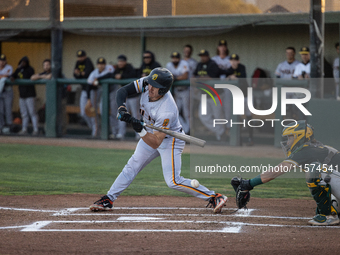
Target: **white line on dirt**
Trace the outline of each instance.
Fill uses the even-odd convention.
[[[312,219],[309,217],[297,217],[275,216],[258,215],[242,214],[227,214],[229,215],[221,214],[152,214],[154,213],[146,214],[134,214],[114,213],[115,212],[109,213],[98,212],[96,213],[80,213],[70,214],[67,216],[134,216],[138,217],[139,216],[141,217],[146,216],[144,217],[151,216],[166,216],[181,217],[185,216],[198,217],[232,217],[253,218],[260,218],[277,219],[298,220],[305,220]]]
[[[48,210],[34,209],[20,208],[4,207],[0,207],[0,210],[8,210],[23,211],[39,212],[50,212],[55,213],[60,211],[57,210]]]
[[[50,224],[51,223],[53,222],[51,221],[39,221],[32,223],[33,224],[27,226],[23,229],[20,231],[31,232],[38,231],[42,228]]]
[[[122,221],[118,220],[113,220],[109,221],[39,221],[27,226],[20,231],[31,232],[43,231],[54,232],[72,232],[111,232],[209,232],[238,233],[240,232],[242,226],[272,227],[276,227],[280,228],[284,227],[295,228],[321,228],[326,226],[318,226],[296,225],[267,224],[248,223],[240,222],[218,221],[205,221],[183,220],[126,220]],[[222,230],[214,229],[206,230],[178,229],[124,229],[41,229],[50,224],[79,224],[83,223],[92,224],[97,224],[118,223],[116,222],[125,223],[183,223],[206,224],[213,224],[226,225]],[[340,226],[327,226],[333,228],[340,228]]]
[[[182,229],[42,229],[36,231],[43,232],[190,232],[211,233],[239,233],[241,229],[241,227],[232,227],[228,228],[225,228],[221,230],[202,230]]]

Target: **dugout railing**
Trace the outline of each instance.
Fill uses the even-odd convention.
[[[12,82],[8,79],[5,84],[12,85],[25,85],[29,86],[38,85],[46,85],[45,132],[46,137],[59,137],[57,124],[59,114],[62,114],[58,105],[61,104],[61,94],[60,89],[65,85],[79,84],[83,85],[87,84],[87,79],[70,79],[58,78],[60,79],[43,80],[45,79],[32,81],[28,79],[18,79]],[[104,79],[99,82],[102,87],[102,102],[101,125],[101,140],[109,140],[110,125],[109,120],[110,109],[109,104],[109,85],[114,84],[125,85],[137,79],[132,78],[130,79]],[[310,83],[306,80],[293,80],[275,79],[275,85],[278,89],[278,98],[281,99],[281,87],[302,87],[307,88]],[[232,146],[239,146],[241,143],[241,132],[238,124],[230,128],[230,137],[229,144]],[[274,146],[280,147],[282,126],[278,124],[274,126]],[[281,105],[279,102],[275,114],[275,119],[282,121],[284,116],[281,116]],[[190,86],[190,81],[175,81],[173,85],[176,86]],[[233,122],[238,122],[238,116],[232,115]],[[228,84],[236,85],[239,83],[235,81],[227,81]],[[218,83],[225,83],[227,82],[222,80]]]
[[[7,85],[23,85],[27,86],[42,85],[46,85],[46,95],[45,118],[45,133],[46,137],[54,138],[59,136],[58,131],[58,125],[57,121],[61,119],[58,115],[62,114],[60,105],[61,103],[61,89],[65,84],[69,85],[76,84],[84,85],[88,84],[86,79],[71,79],[57,78],[59,79],[44,80],[46,79],[37,80],[33,81],[28,79],[17,79],[12,82],[9,79],[5,81]],[[101,140],[108,140],[109,138],[110,127],[109,118],[110,111],[109,100],[109,89],[110,85],[114,84],[125,85],[137,79],[135,78],[129,79],[104,79],[98,82],[102,87],[102,103],[101,126]],[[173,85],[176,86],[190,86],[190,81],[175,81]]]

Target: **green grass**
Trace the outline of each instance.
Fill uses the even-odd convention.
[[[30,145],[0,144],[0,195],[20,195],[88,193],[93,194],[105,194],[134,151],[121,150],[61,147]],[[157,195],[188,196],[183,193],[169,189],[164,181],[159,157],[146,167],[136,178],[130,186],[122,195]],[[287,179],[281,178],[255,188],[252,192],[252,197],[273,198],[306,198],[311,196],[303,179]],[[218,179],[198,179],[200,183],[218,192],[231,196],[235,194],[230,184],[230,179],[222,178]],[[190,156],[185,153],[182,157],[182,173],[183,177],[189,177]],[[252,159],[244,157],[239,157],[239,166]],[[225,162],[235,160],[235,156],[225,156]],[[269,159],[264,158],[262,162],[266,163]]]

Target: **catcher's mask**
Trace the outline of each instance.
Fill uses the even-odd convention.
[[[301,120],[302,121],[297,121],[297,124],[293,123],[291,123],[283,129],[282,133],[282,137],[281,146],[284,152],[286,157],[288,157],[292,154],[296,152],[303,144],[314,139],[314,136],[313,127],[305,121]]]
[[[154,87],[159,88],[159,90],[158,94],[161,95],[165,95],[170,89],[173,83],[174,79],[173,75],[172,74],[168,69],[164,68],[156,68],[151,71],[151,73],[145,79],[146,83],[149,84]]]

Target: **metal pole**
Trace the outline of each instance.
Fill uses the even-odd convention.
[[[47,88],[46,92],[46,96],[49,100],[46,101],[46,136],[52,137],[61,136],[62,130],[62,110],[61,106],[62,92],[62,86],[58,86],[56,79],[61,78],[62,74],[62,30],[60,22],[60,0],[50,0],[50,11],[51,33],[51,58],[52,78],[52,82],[46,85],[51,86],[55,86],[55,88]]]
[[[313,98],[323,98],[323,80],[322,82],[323,74],[324,44],[324,4],[325,6],[324,0],[310,0],[310,57],[311,71],[310,75],[311,79],[310,87],[311,93]]]

